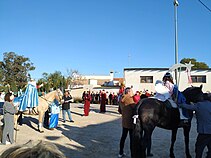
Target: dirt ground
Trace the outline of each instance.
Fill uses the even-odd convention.
[[[60,115],[60,119],[58,127],[54,130],[45,129],[43,134],[37,131],[37,116],[24,116],[24,122],[23,126],[19,126],[19,130],[17,133],[17,139],[15,144],[11,145],[0,145],[0,154],[7,148],[17,144],[22,144],[27,142],[30,140],[44,140],[49,141],[56,144],[61,151],[65,154],[67,158],[117,158],[119,147],[119,142],[121,135],[121,115],[117,111],[117,105],[107,105],[107,112],[103,114],[99,112],[99,104],[92,104],[91,107],[90,115],[86,117],[82,116],[83,112],[83,104],[72,104],[71,106],[72,116],[75,122],[73,123],[66,121],[66,123],[61,122],[61,112]],[[153,134],[152,143],[152,153],[154,154],[153,158],[169,158],[169,148],[170,144],[171,132],[167,130],[156,128]],[[184,151],[183,130],[179,129],[177,136],[177,140],[175,144],[175,156],[179,158],[185,158]],[[194,150],[195,146],[195,140],[197,135],[196,130],[196,121],[195,118],[192,122],[192,127],[190,135],[190,150],[193,157],[195,156]],[[129,141],[129,136],[126,141],[125,147],[126,157],[130,158]]]

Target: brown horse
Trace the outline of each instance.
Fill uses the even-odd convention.
[[[39,115],[38,118],[39,122],[38,127],[38,131],[42,132],[40,133],[44,132],[43,129],[43,120],[45,112],[46,112],[51,104],[55,99],[59,101],[60,103],[63,95],[63,94],[61,90],[60,89],[56,89],[58,90],[55,90],[46,94],[45,96],[42,96],[38,98],[39,105],[37,107],[33,108],[33,114],[38,115]],[[17,122],[18,116],[19,116],[21,112],[19,110],[18,113],[14,116],[15,122],[15,129],[17,126]],[[29,110],[23,112],[22,113],[26,115],[29,114]]]

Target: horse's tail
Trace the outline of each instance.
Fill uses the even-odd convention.
[[[132,147],[132,152],[133,158],[140,158],[142,154],[142,142],[143,128],[141,120],[140,121],[139,109],[142,103],[145,99],[142,99],[142,100],[137,103],[139,104],[137,104],[135,109],[135,113],[133,117],[134,121],[133,139],[132,144],[133,144]]]

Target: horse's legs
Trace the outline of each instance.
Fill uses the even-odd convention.
[[[147,152],[151,152],[151,141],[152,133],[154,129],[155,128],[148,128],[148,129],[144,131],[143,144],[143,150],[142,157],[145,158],[146,156],[146,149],[147,151]]]
[[[173,130],[172,131],[171,141],[170,154],[170,158],[175,158],[174,151],[174,145],[176,140],[177,130],[179,129],[175,129]]]
[[[38,129],[41,133],[44,132],[43,129],[43,120],[44,112],[43,111],[39,111],[39,120]]]
[[[23,113],[21,111],[20,114],[17,120],[18,124],[22,126],[23,122]]]
[[[190,152],[189,149],[189,135],[191,126],[185,126],[184,128],[183,126],[183,131],[185,139],[185,148],[186,158],[191,158]]]
[[[151,136],[149,142],[148,140],[147,151],[147,156],[153,156],[152,152],[151,154],[151,148],[152,140]]]

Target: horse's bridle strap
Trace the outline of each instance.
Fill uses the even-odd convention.
[[[45,98],[42,96],[39,97],[43,99],[50,105],[54,102],[52,101],[50,101]]]

